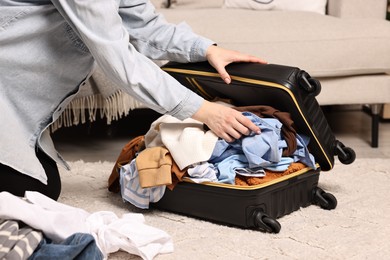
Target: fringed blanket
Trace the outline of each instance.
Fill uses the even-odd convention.
[[[111,124],[112,120],[117,120],[124,116],[127,116],[130,111],[137,108],[146,108],[143,104],[121,90],[104,75],[102,71],[98,68],[87,82],[87,84],[81,87],[79,92],[64,111],[62,115],[51,125],[51,131],[53,132],[62,127],[69,127],[83,123],[95,121],[98,114],[102,118],[106,118],[107,124]]]

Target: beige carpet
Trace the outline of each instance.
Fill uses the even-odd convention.
[[[123,203],[119,195],[108,192],[106,188],[106,180],[112,168],[113,162],[91,163],[85,163],[81,161],[71,162],[72,172],[61,170],[63,181],[63,190],[59,201],[92,212],[104,210],[114,211],[118,216],[129,211],[144,213],[146,224],[162,229],[172,236],[176,250],[172,254],[158,255],[156,259],[303,259],[388,259],[390,252],[390,160],[380,159],[358,159],[351,165],[343,165],[337,162],[333,171],[321,173],[319,186],[337,197],[338,203],[337,209],[330,211],[324,210],[316,206],[310,206],[278,219],[282,227],[279,234],[268,234],[257,231],[247,230],[223,226],[183,216],[155,210],[141,211],[130,205]],[[111,255],[109,259],[140,259],[123,252],[119,252]]]

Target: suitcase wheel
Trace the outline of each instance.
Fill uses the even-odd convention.
[[[299,84],[306,92],[315,96],[317,96],[321,91],[321,86],[320,81],[314,78],[310,78],[312,77],[306,72],[305,71],[301,71],[298,75],[298,80]]]
[[[355,161],[356,157],[356,155],[353,149],[344,146],[340,141],[336,141],[335,150],[335,154],[337,154],[338,158],[342,164],[350,164]]]
[[[325,192],[325,191],[318,187],[315,190],[315,196],[314,200],[315,204],[319,205],[322,209],[331,210],[336,208],[337,204],[337,200],[334,195],[333,195],[330,193]]]
[[[254,226],[260,230],[265,232],[274,233],[279,233],[281,229],[281,226],[279,222],[275,219],[270,217],[262,211],[260,210],[256,210],[253,214]]]
[[[311,85],[311,89],[310,93],[311,93],[315,96],[319,95],[321,91],[321,86],[320,81],[314,78],[309,78],[308,80]]]

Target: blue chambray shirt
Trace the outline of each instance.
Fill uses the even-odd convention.
[[[96,64],[100,66],[107,76],[123,90],[156,111],[183,119],[192,116],[200,107],[203,99],[181,85],[174,79],[159,68],[151,59],[171,60],[181,62],[193,62],[206,60],[206,49],[215,42],[194,34],[186,24],[173,25],[166,22],[162,16],[155,13],[153,5],[145,0],[0,0],[0,139],[1,143],[0,162],[41,181],[46,184],[47,177],[35,154],[35,150],[38,145],[57,162],[68,168],[67,164],[56,151],[47,129],[50,124],[57,119],[64,109],[91,74]]]

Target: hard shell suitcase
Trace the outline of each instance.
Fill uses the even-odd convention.
[[[339,160],[346,165],[355,161],[355,152],[336,139],[315,97],[321,90],[320,82],[301,69],[294,67],[272,64],[244,63],[236,63],[230,64],[226,68],[231,77],[232,81],[229,85],[224,82],[214,68],[207,62],[181,64],[177,63],[169,63],[161,68],[167,72],[184,85],[210,101],[216,98],[223,98],[231,100],[235,106],[266,105],[271,106],[282,111],[289,112],[296,125],[297,132],[310,137],[309,150],[313,155],[323,171],[331,170],[334,165],[334,156],[338,156]]]
[[[334,209],[337,204],[337,199],[317,186],[321,170],[331,170],[334,165],[334,156],[337,155],[340,161],[345,164],[353,163],[356,153],[350,148],[345,146],[335,138],[320,107],[315,98],[320,92],[321,88],[320,82],[299,68],[280,65],[245,63],[227,65],[227,70],[233,81],[228,85],[224,83],[217,72],[206,62],[185,64],[169,63],[162,68],[183,84],[208,100],[212,100],[217,97],[231,100],[235,106],[267,105],[283,111],[289,112],[295,123],[297,133],[303,134],[310,137],[309,150],[314,156],[319,167],[315,170],[307,168],[263,184],[252,186],[244,186],[216,183],[205,183],[199,184],[186,181],[180,183],[172,190],[167,189],[162,199],[158,202],[152,204],[153,207],[220,223],[246,228],[257,229],[262,231],[278,233],[282,227],[277,219],[300,208],[315,204],[325,209]]]

